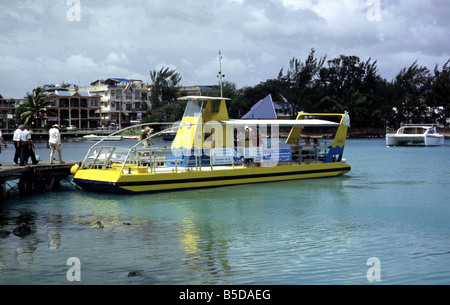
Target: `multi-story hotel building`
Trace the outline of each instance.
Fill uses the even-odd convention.
[[[50,106],[46,110],[46,118],[47,124],[51,125],[56,123],[60,125],[74,125],[80,129],[92,129],[100,126],[100,100],[101,96],[91,92],[81,91],[70,91],[65,88],[47,85],[44,88],[51,102]]]
[[[0,115],[3,115],[8,114],[14,111],[15,109],[15,103],[11,102],[0,94]]]
[[[91,85],[86,87],[80,87],[80,90],[91,92],[100,96],[100,109],[101,125],[110,127],[115,125],[122,128],[136,124],[141,123],[144,114],[151,106],[149,101],[150,93],[150,86],[140,80],[117,78],[109,78],[105,80],[97,80],[91,83]]]

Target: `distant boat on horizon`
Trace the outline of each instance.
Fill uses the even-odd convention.
[[[386,145],[389,146],[443,146],[445,138],[443,134],[438,134],[436,131],[436,126],[432,124],[406,124],[398,129],[395,134],[389,130],[386,134]]]
[[[89,141],[102,141],[100,140],[109,141],[121,141],[125,138],[122,136],[102,136],[96,135],[90,134],[92,135],[87,135],[83,136],[83,138]]]

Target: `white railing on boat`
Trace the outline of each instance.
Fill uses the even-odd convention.
[[[103,139],[91,146],[89,150],[81,164],[82,168],[102,169],[115,168],[124,173],[128,174],[132,173],[131,165],[134,165],[148,173],[156,173],[158,168],[172,168],[175,173],[184,167],[184,171],[193,170],[201,170],[207,166],[212,170],[220,165],[214,164],[214,153],[218,150],[209,149],[209,156],[202,153],[203,148],[187,149],[178,149],[158,146],[148,147],[143,147],[143,142],[148,139],[163,135],[170,131],[174,131],[183,126],[173,126],[162,131],[152,134],[147,138],[139,141],[130,148],[115,146],[99,146],[106,138]],[[327,141],[322,141],[320,146],[289,145],[291,156],[290,164],[297,162],[301,164],[317,163],[322,162],[326,159],[331,144]],[[241,160],[235,157],[235,152],[240,148],[227,148],[233,150],[233,156],[228,161],[227,166],[247,166],[245,158]],[[147,123],[128,127],[111,134],[110,137],[133,128],[151,125]],[[169,163],[173,165],[170,167],[166,166]],[[190,125],[204,125],[204,123]],[[257,163],[254,157],[252,162]],[[127,165],[131,166],[127,170]],[[155,125],[160,123],[152,123]],[[193,158],[186,158],[188,156]]]

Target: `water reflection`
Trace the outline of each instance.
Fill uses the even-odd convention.
[[[53,214],[49,214],[47,221],[47,229],[48,243],[49,249],[54,250],[60,249],[62,236],[60,230],[60,229],[63,223],[62,216],[61,214],[55,214],[51,213]]]
[[[186,253],[186,257],[183,258],[183,265],[195,265],[198,261],[200,252],[199,245],[200,237],[195,225],[192,221],[184,219],[178,226],[180,235],[180,248]]]

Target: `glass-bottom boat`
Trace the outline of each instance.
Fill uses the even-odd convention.
[[[117,146],[102,146],[104,138],[90,148],[83,161],[73,167],[74,182],[87,191],[115,193],[147,193],[268,182],[340,176],[347,173],[352,169],[342,158],[350,120],[348,114],[299,113],[295,120],[229,120],[227,111],[225,98],[195,96],[179,98],[187,102],[186,109],[181,123],[150,136],[155,137],[161,136],[172,130],[177,132],[170,148],[157,146],[147,147],[142,146],[145,139],[128,148]],[[314,134],[315,141],[310,143],[305,135],[305,129],[314,128],[315,132],[333,130],[334,138],[323,140]],[[279,136],[284,132],[288,132],[288,136],[283,139]]]

